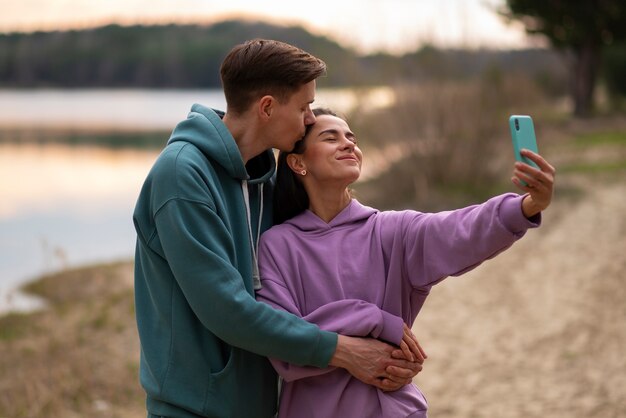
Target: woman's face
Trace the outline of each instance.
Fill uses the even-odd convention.
[[[357,144],[356,136],[350,129],[346,121],[338,117],[330,115],[319,115],[305,138],[305,151],[297,156],[300,165],[292,166],[296,173],[300,173],[302,169],[307,170],[306,181],[322,183],[329,181],[343,183],[347,186],[357,180],[360,174],[362,161],[362,153]]]

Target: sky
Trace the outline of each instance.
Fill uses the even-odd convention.
[[[129,24],[178,23],[209,23],[229,18],[242,17],[284,24],[297,24],[318,35],[325,35],[346,47],[351,47],[362,53],[382,51],[400,53],[414,50],[427,43],[442,47],[491,48],[518,48],[537,44],[536,40],[529,40],[520,23],[508,24],[494,11],[503,6],[504,0],[319,0],[312,2],[302,2],[291,0],[274,0],[266,2],[255,0],[6,0],[0,0],[0,32],[26,32],[36,30],[56,30],[91,27],[111,23]]]

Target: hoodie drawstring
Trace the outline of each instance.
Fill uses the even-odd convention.
[[[248,229],[253,261],[253,282],[255,290],[259,290],[262,288],[258,264],[258,249],[264,206],[264,196],[263,191],[264,183],[260,183],[259,188],[259,197],[260,205],[256,240],[253,239],[251,221],[251,213],[250,206],[248,185],[246,180],[242,180],[242,190],[244,197],[244,201],[246,208]],[[277,410],[281,392],[282,390],[283,378],[279,376],[277,384],[278,388],[277,405]],[[278,412],[276,412],[274,418],[278,417]]]
[[[258,247],[261,229],[264,205],[263,196],[263,188],[264,184],[260,182],[259,189],[260,198],[259,196],[260,206],[256,238],[255,240],[252,233],[251,213],[248,186],[248,181],[244,180],[242,182],[242,189],[247,216],[247,222],[252,255],[253,267],[253,281],[254,289],[257,290],[262,289],[258,264]]]

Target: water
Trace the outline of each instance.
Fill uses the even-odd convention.
[[[217,90],[119,90],[83,89],[77,90],[0,90],[0,126],[25,126],[33,128],[71,127],[78,128],[91,128],[98,127],[122,129],[137,129],[141,128],[160,129],[171,128],[179,121],[185,117],[192,103],[198,102],[224,110],[225,102],[222,92]]]
[[[95,146],[74,146],[59,144],[15,144],[0,144],[0,194],[3,198],[0,203],[0,310],[23,310],[37,306],[38,302],[14,291],[20,284],[39,275],[70,267],[108,260],[127,259],[132,256],[135,235],[132,224],[132,211],[143,179],[157,155],[157,151],[124,149],[113,150]]]
[[[10,310],[27,310],[39,306],[40,302],[15,291],[20,285],[41,275],[63,269],[98,262],[131,258],[134,250],[135,235],[132,223],[132,210],[144,179],[160,149],[107,147],[101,144],[82,145],[54,142],[17,141],[16,132],[35,130],[39,138],[50,138],[52,131],[58,137],[59,128],[70,131],[93,130],[163,130],[163,143],[176,123],[185,118],[192,103],[196,102],[224,110],[225,103],[222,93],[216,90],[166,91],[138,90],[36,90],[32,91],[0,90],[0,132],[6,141],[0,142],[0,261],[0,313]],[[320,90],[316,103],[346,111],[364,97],[358,97],[349,90]],[[384,89],[372,91],[368,100],[383,106],[389,99]]]
[[[151,129],[172,129],[175,124],[185,118],[192,103],[200,103],[213,108],[225,109],[225,100],[221,90],[145,90],[139,89],[123,90],[84,89],[76,90],[47,90],[0,90],[0,127],[62,128]],[[357,94],[351,89],[318,89],[315,105],[328,106],[347,112],[359,102],[366,101],[376,106],[386,106],[392,99],[390,89],[382,87]]]
[[[15,142],[10,130],[16,129],[20,132],[36,130],[39,138],[61,137],[57,131],[96,130],[164,130],[162,142],[166,142],[167,134],[179,120],[184,119],[192,103],[197,102],[222,109],[226,106],[222,92],[217,90],[165,91],[141,90],[0,90],[0,129],[4,128],[4,142],[0,143],[0,259],[0,313],[12,310],[27,310],[40,306],[42,302],[17,291],[20,285],[43,274],[86,264],[132,258],[135,236],[132,221],[132,212],[141,184],[158,153],[157,149],[108,148],[101,145],[73,145],[51,142]]]

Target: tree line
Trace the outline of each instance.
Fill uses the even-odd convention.
[[[329,87],[392,84],[430,80],[464,79],[498,73],[522,73],[535,79],[546,92],[557,95],[567,94],[576,78],[571,75],[571,68],[576,68],[576,54],[566,49],[535,49],[506,51],[490,50],[463,50],[441,49],[426,45],[415,51],[399,56],[383,53],[362,55],[326,37],[312,34],[299,26],[282,26],[259,22],[231,20],[208,25],[175,25],[133,26],[109,25],[92,29],[45,32],[0,34],[0,88],[56,87],[61,88],[113,88],[130,87],[153,88],[220,88],[219,67],[225,55],[236,44],[256,37],[282,40],[300,47],[325,60],[329,68],[328,75],[319,81],[320,86]],[[607,59],[602,76],[613,93],[626,97],[623,73],[626,63],[626,49],[613,48],[606,52]]]
[[[207,26],[190,25],[130,26],[111,25],[85,30],[0,34],[0,87],[139,87],[162,88],[216,88],[220,86],[219,67],[223,58],[235,44],[257,37],[281,40],[298,46],[323,59],[329,66],[328,74],[319,82],[327,86],[344,86],[377,85],[436,78],[462,78],[480,75],[487,69],[499,68],[503,71],[516,71],[560,77],[563,71],[557,55],[548,50],[491,51],[441,50],[428,46],[399,57],[383,53],[362,56],[326,37],[313,35],[300,26],[286,27],[257,22],[237,21],[226,21]]]

